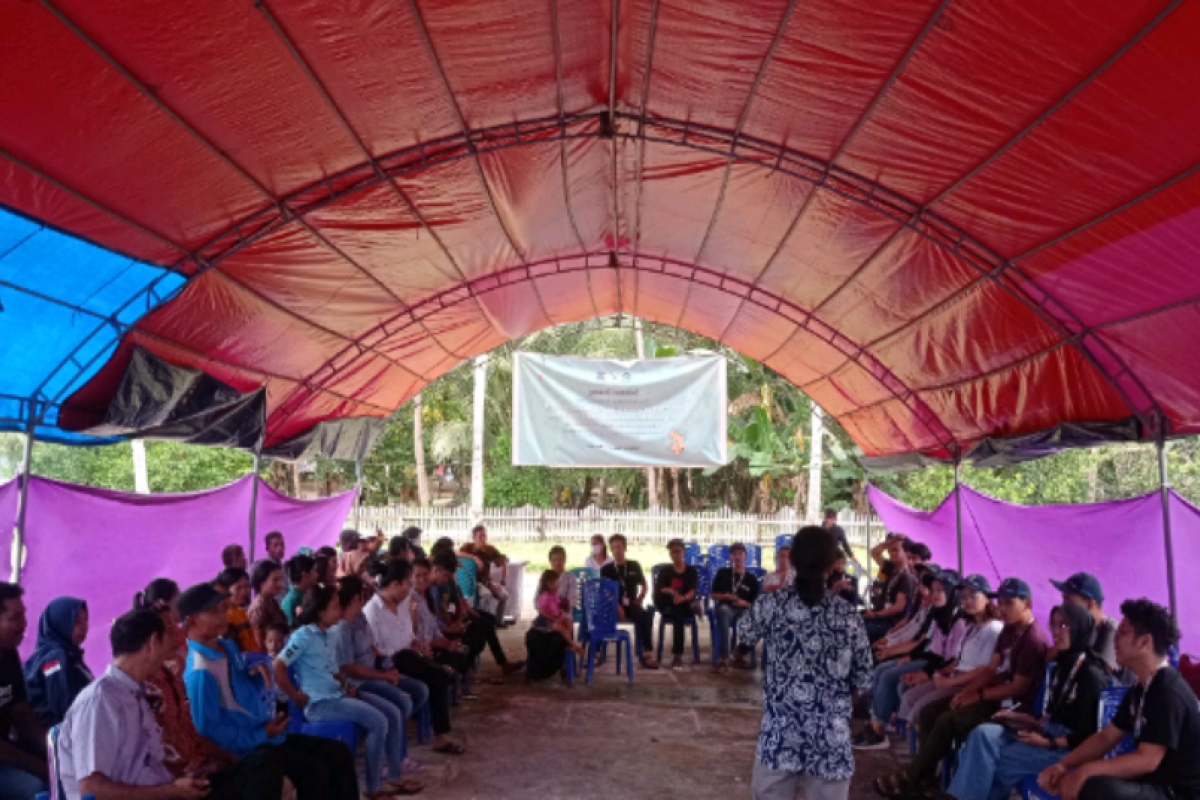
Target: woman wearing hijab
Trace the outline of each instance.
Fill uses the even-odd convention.
[[[84,652],[81,646],[88,634],[88,610],[85,600],[69,597],[60,597],[50,602],[41,615],[36,649],[23,668],[30,704],[46,728],[61,724],[75,697],[95,678],[84,662]]]
[[[959,756],[959,766],[948,792],[959,800],[1003,800],[1026,776],[1035,775],[1055,763],[1094,733],[1098,726],[1098,708],[1101,692],[1109,684],[1110,674],[1107,665],[1092,648],[1095,621],[1087,610],[1075,605],[1065,604],[1053,609],[1050,627],[1057,653],[1053,675],[1047,695],[1045,714],[1040,720],[1019,708],[997,714],[993,723],[982,725],[972,732]]]

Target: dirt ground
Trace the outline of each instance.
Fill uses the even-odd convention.
[[[635,666],[634,684],[615,674],[612,651],[590,687],[581,677],[569,688],[556,678],[526,686],[521,675],[509,677],[502,685],[486,685],[487,679],[499,679],[499,670],[486,652],[480,671],[479,699],[463,702],[453,710],[454,735],[468,747],[469,754],[454,758],[432,754],[428,747],[412,746],[409,755],[427,764],[420,776],[428,786],[421,797],[454,800],[532,799],[543,800],[629,799],[694,800],[701,798],[749,800],[749,783],[761,713],[761,672],[736,670],[724,676],[712,672],[709,636],[701,632],[702,664],[679,671],[644,671]],[[897,768],[901,747],[888,751],[859,754],[851,798],[871,798],[871,779]],[[510,657],[523,658],[526,622],[502,632],[502,641]]]

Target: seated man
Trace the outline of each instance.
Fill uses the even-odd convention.
[[[950,700],[931,703],[922,711],[919,722],[920,749],[905,773],[877,779],[875,789],[886,797],[926,798],[934,795],[930,784],[941,759],[951,751],[956,742],[964,742],[975,728],[991,719],[1010,700],[1015,710],[1032,714],[1040,681],[1043,675],[1050,645],[1047,635],[1033,615],[1031,591],[1027,583],[1014,577],[1002,582],[997,592],[1001,616],[1005,624],[988,667]]]
[[[462,546],[459,552],[476,558],[480,565],[477,575],[477,589],[479,593],[479,608],[495,617],[498,627],[504,628],[505,609],[508,598],[508,593],[502,580],[494,580],[492,574],[493,566],[506,566],[506,561],[501,553],[493,546],[488,543],[487,528],[481,524],[475,526],[472,531],[472,541]]]
[[[717,604],[715,611],[718,635],[714,644],[719,656],[718,671],[728,670],[732,626],[753,604],[759,593],[759,584],[756,576],[747,572],[745,566],[747,553],[744,543],[734,543],[730,549],[731,566],[720,568],[713,579],[711,599]],[[735,660],[736,666],[744,668],[747,664],[744,654],[738,653]]]
[[[417,623],[414,633],[413,649],[427,658],[432,658],[436,663],[448,666],[457,674],[464,676],[471,670],[473,660],[466,645],[460,642],[455,642],[444,636],[439,623],[435,604],[432,598],[432,565],[428,559],[422,557],[413,559],[413,593],[417,609]]]
[[[248,562],[243,546],[238,544],[231,544],[222,549],[222,564],[225,569],[235,568],[243,570],[248,570]]]
[[[609,540],[613,558],[600,569],[601,577],[616,581],[619,587],[619,619],[633,623],[635,628],[635,644],[641,664],[646,669],[658,669],[659,665],[653,654],[653,625],[654,611],[643,606],[648,589],[648,583],[640,563],[626,559],[627,541],[623,534],[613,534]]]
[[[887,634],[896,624],[901,622],[915,610],[915,600],[918,590],[918,580],[911,568],[908,548],[909,542],[905,537],[893,535],[871,550],[871,556],[882,568],[884,561],[882,554],[885,548],[893,565],[893,572],[883,590],[883,607],[879,610],[869,610],[862,612],[869,639],[873,643]]]
[[[47,789],[48,770],[46,748],[46,733],[28,700],[21,662],[17,650],[27,629],[26,609],[22,599],[23,590],[15,584],[0,583],[0,800],[26,800]]]
[[[177,609],[188,631],[188,656],[184,679],[197,733],[240,759],[249,758],[263,748],[269,748],[271,760],[294,785],[301,800],[357,800],[359,793],[353,757],[342,742],[286,733],[289,717],[262,703],[264,682],[269,681],[269,669],[263,663],[250,670],[233,640],[226,639],[228,600],[208,583],[193,586],[180,595]]]
[[[164,763],[165,753],[161,734],[142,685],[160,671],[171,650],[162,618],[151,610],[130,611],[115,621],[110,631],[113,659],[105,674],[82,691],[66,715],[58,741],[60,777],[68,799],[77,800],[84,795],[94,795],[97,800],[150,800],[154,798],[239,798],[243,796],[227,783],[224,791],[197,774],[175,778]],[[273,786],[265,786],[256,798],[279,798],[282,792],[282,778],[276,773]]]
[[[696,598],[698,583],[698,573],[694,567],[685,563],[685,546],[681,539],[673,539],[667,545],[672,563],[661,569],[656,579],[654,597],[656,609],[673,627],[672,652],[672,669],[681,669],[683,665],[682,655],[684,651],[685,625],[695,617],[693,605]]]
[[[1144,598],[1121,604],[1123,618],[1117,630],[1115,645],[1118,664],[1136,675],[1137,683],[1127,693],[1113,721],[1040,775],[1038,784],[1047,791],[1059,793],[1063,800],[1184,800],[1200,798],[1200,706],[1192,689],[1167,662],[1167,651],[1181,638],[1175,620],[1165,609]],[[1104,761],[1104,756],[1131,734],[1136,748],[1132,752]]]
[[[1080,606],[1089,612],[1096,623],[1092,648],[1104,661],[1111,671],[1117,672],[1115,648],[1115,638],[1117,623],[1103,613],[1104,592],[1098,579],[1089,573],[1081,572],[1071,576],[1065,581],[1050,581],[1061,594],[1064,603]]]
[[[432,578],[431,596],[437,607],[440,622],[448,638],[458,638],[468,646],[472,662],[487,648],[506,676],[524,669],[525,661],[509,661],[496,633],[497,625],[494,617],[486,612],[471,608],[457,584],[458,557],[451,547],[436,546],[431,550]]]

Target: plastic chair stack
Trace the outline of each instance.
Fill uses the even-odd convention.
[[[587,646],[587,681],[589,685],[593,682],[596,653],[607,642],[615,642],[617,649],[615,661],[617,674],[621,673],[622,649],[624,645],[625,663],[629,682],[633,683],[632,656],[633,647],[629,632],[618,629],[619,588],[616,581],[600,578],[585,581],[581,584],[584,612],[589,634]]]
[[[762,547],[756,544],[746,544],[746,566],[749,568],[757,568],[762,567]]]
[[[715,544],[710,546],[708,556],[708,564],[714,571],[722,567],[729,566],[731,561],[730,556],[730,546],[723,544]]]
[[[693,565],[703,556],[701,545],[697,542],[691,541],[684,544],[685,551],[685,555],[684,559],[686,564]]]
[[[572,619],[579,627],[577,635],[577,639],[581,644],[586,640],[586,628],[583,611],[582,602],[582,592],[580,592],[579,602],[572,607]],[[593,568],[585,567],[569,569],[568,573],[575,577],[580,587],[585,580],[599,578],[599,572]]]

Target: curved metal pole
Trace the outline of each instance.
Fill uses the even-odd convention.
[[[1178,619],[1178,613],[1175,570],[1171,526],[1170,499],[1170,487],[1166,456],[1166,444],[1164,436],[1160,434],[1156,443],[1158,460],[1164,543],[1166,558],[1169,607],[1172,615]]]
[[[354,530],[360,530],[360,510],[362,502],[362,483],[363,469],[362,460],[358,459],[355,463],[355,473],[356,477],[354,507]]]
[[[962,519],[961,494],[962,485],[961,478],[961,461],[956,459],[954,466],[954,475],[955,487],[954,491],[957,551],[957,563],[959,575],[965,576]]]
[[[257,500],[258,502],[259,473],[261,465],[261,452],[257,448],[254,454],[254,460],[252,470],[252,484],[249,517],[249,543],[248,560],[251,564],[255,560]]]

